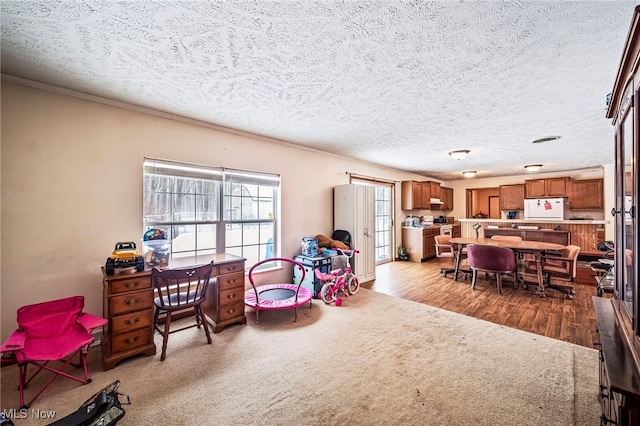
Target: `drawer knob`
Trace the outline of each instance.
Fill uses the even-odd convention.
[[[133,339],[127,338],[124,340],[125,344],[131,344],[137,342],[139,340],[139,336],[136,336],[132,338]]]
[[[140,317],[136,317],[133,321],[129,319],[128,319],[124,321],[126,325],[130,325],[138,323],[140,321]]]
[[[139,299],[129,299],[125,301],[125,304],[132,306],[138,303],[139,303]]]
[[[230,299],[234,299],[236,296],[235,292],[234,294],[227,295],[227,298]]]
[[[230,308],[232,309],[228,309],[227,311],[230,315],[231,314],[235,312],[235,308]]]
[[[135,288],[139,286],[139,282],[137,281],[135,282],[127,282],[125,283],[125,287],[129,289],[131,288]]]

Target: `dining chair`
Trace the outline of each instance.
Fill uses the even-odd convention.
[[[207,339],[208,344],[212,343],[208,325],[200,306],[205,302],[207,289],[213,268],[213,263],[187,268],[161,270],[157,268],[152,269],[152,280],[156,296],[154,300],[155,307],[154,324],[155,328],[163,338],[161,360],[165,361],[168,339],[170,334],[194,327],[202,327]],[[178,312],[182,315],[183,311],[189,313],[190,309],[195,319],[195,323],[171,330],[172,315]],[[164,320],[164,327],[160,327],[160,320]]]
[[[471,288],[475,289],[478,271],[480,271],[495,275],[499,294],[502,294],[502,275],[508,275],[513,277],[514,284],[514,288],[517,288],[517,276],[516,257],[515,253],[512,249],[504,247],[485,245],[473,244],[467,246],[468,263],[472,271],[472,277]]]
[[[443,259],[450,260],[454,263],[449,266],[440,267],[440,273],[446,277],[450,273],[454,273],[455,271],[456,258],[457,252],[451,242],[451,235],[434,235],[435,243],[436,257],[442,261]],[[466,249],[462,249],[460,262],[467,258]],[[467,277],[467,271],[459,269],[459,273],[464,273],[465,280]]]
[[[574,283],[577,271],[577,260],[581,247],[574,245],[567,245],[560,255],[548,253],[541,256],[541,265],[544,282],[545,287],[554,289],[564,293],[565,297],[572,300],[575,293]],[[536,270],[536,265],[535,261],[527,261],[524,267],[528,270]]]
[[[494,240],[505,241],[522,241],[522,238],[519,236],[499,235],[494,235],[490,238]]]

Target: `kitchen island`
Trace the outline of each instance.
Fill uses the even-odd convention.
[[[582,251],[597,251],[597,243],[604,240],[604,225],[608,224],[608,220],[535,220],[537,221],[518,219],[489,219],[472,218],[468,219],[457,219],[461,224],[461,231],[462,237],[478,237],[482,238],[486,236],[487,230],[491,230],[494,234],[498,230],[502,229],[506,230],[521,229],[541,230],[558,231],[565,231],[569,233],[568,243],[580,246]],[[478,235],[476,235],[476,229],[477,227]]]

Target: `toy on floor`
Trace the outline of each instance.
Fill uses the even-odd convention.
[[[316,275],[323,283],[319,296],[326,304],[335,303],[336,306],[341,306],[343,300],[339,296],[340,292],[346,297],[356,294],[359,289],[359,282],[352,270],[350,260],[354,254],[360,252],[357,250],[348,250],[338,249],[342,256],[346,260],[344,269],[335,269],[325,274],[318,269],[314,270]]]

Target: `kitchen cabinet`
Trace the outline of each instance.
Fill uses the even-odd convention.
[[[434,182],[428,182],[430,185],[430,198],[442,199],[441,198],[441,188],[442,190],[440,183]]]
[[[441,194],[440,198],[443,203],[442,205],[438,205],[438,210],[453,210],[453,188],[441,187]],[[434,209],[436,208],[431,208]]]
[[[615,243],[613,297],[593,297],[597,320],[597,328],[600,338],[599,376],[600,382],[601,424],[615,424],[619,426],[640,425],[640,367],[638,363],[640,356],[640,324],[639,309],[640,286],[638,282],[638,255],[639,251],[637,203],[639,197],[638,166],[637,160],[640,149],[640,134],[638,130],[638,120],[640,116],[640,73],[638,68],[640,61],[640,6],[636,6],[619,67],[606,116],[611,119],[614,127],[615,161],[615,206],[612,212],[615,223]]]
[[[524,210],[525,188],[525,184],[515,184],[513,185],[504,185],[500,186],[499,198],[500,206],[501,210]]]
[[[355,274],[361,283],[375,280],[375,187],[363,185],[348,184],[334,186],[334,229],[346,230],[350,233],[352,241],[352,248],[359,250],[352,260],[352,264]]]
[[[401,210],[413,210],[430,209],[431,207],[430,203],[431,193],[431,182],[403,181],[401,184]]]
[[[568,187],[569,208],[573,210],[586,209],[602,209],[604,206],[603,183],[603,179],[598,179],[570,180]]]
[[[525,180],[525,198],[556,197],[563,197],[567,196],[567,185],[568,177],[560,177],[558,178],[553,178],[529,180]]]
[[[435,225],[421,228],[405,227],[402,228],[402,242],[406,249],[409,256],[409,260],[415,262],[420,262],[436,257],[435,244],[435,236],[440,234],[440,226]]]

